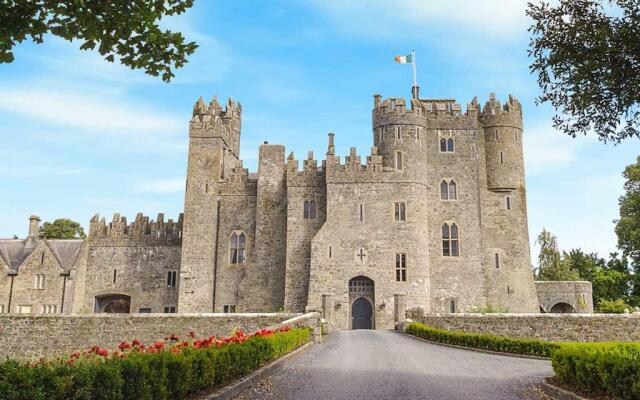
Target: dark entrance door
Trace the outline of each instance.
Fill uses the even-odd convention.
[[[368,299],[361,297],[353,301],[352,308],[352,329],[372,329],[372,306]]]

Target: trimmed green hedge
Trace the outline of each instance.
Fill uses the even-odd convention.
[[[561,346],[559,343],[546,341],[510,338],[485,334],[479,334],[445,330],[433,328],[423,324],[413,322],[407,327],[406,333],[428,340],[455,345],[508,353],[544,357],[551,357],[552,352]]]
[[[603,343],[554,342],[538,340],[521,339],[436,329],[420,323],[410,323],[405,333],[436,342],[509,353],[547,357],[552,358],[552,365],[557,379],[576,390],[628,400],[640,400],[640,343],[625,343],[621,342]]]
[[[563,382],[577,389],[598,395],[602,394],[621,399],[640,399],[640,343],[592,343],[586,344],[572,343],[564,345],[552,354],[552,364],[557,378]]]
[[[241,343],[199,348],[191,347],[185,348],[180,352],[162,351],[154,353],[132,352],[125,358],[115,356],[108,358],[94,357],[71,363],[67,359],[37,363],[32,365],[10,360],[0,363],[0,399],[7,400],[150,400],[183,399],[191,395],[216,389],[253,371],[268,362],[276,359],[308,342],[310,335],[309,329],[293,329],[286,332],[279,332],[266,336],[254,336]]]

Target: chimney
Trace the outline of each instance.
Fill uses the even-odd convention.
[[[419,86],[416,85],[412,87],[412,97],[415,99],[419,99]]]
[[[328,135],[328,139],[329,141],[328,146],[327,155],[333,155],[335,154],[334,137],[334,133],[330,133]]]
[[[39,234],[40,222],[41,221],[39,217],[34,215],[33,215],[29,217],[29,232],[28,237],[31,238],[38,238]]]

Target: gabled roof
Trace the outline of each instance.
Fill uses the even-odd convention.
[[[36,242],[22,239],[7,239],[3,240],[0,240],[0,256],[11,269],[17,271],[19,266],[33,251],[35,247],[35,243]]]
[[[58,260],[63,269],[68,270],[73,267],[82,246],[83,240],[47,240],[46,242],[54,255]]]

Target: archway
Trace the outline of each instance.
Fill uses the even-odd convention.
[[[556,304],[550,309],[550,313],[576,313],[575,309],[571,304],[561,302]]]
[[[127,295],[117,294],[107,294],[109,295],[96,296],[95,301],[95,313],[130,313],[131,297]]]
[[[374,303],[375,304],[374,282],[370,279],[364,276],[359,276],[349,280],[350,321],[350,325],[351,329],[374,329],[375,325]]]

